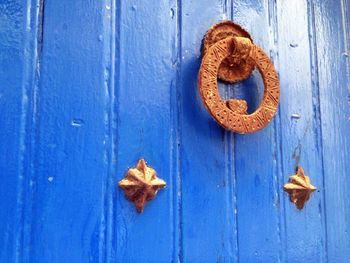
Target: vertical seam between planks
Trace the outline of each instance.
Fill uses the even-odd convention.
[[[108,74],[106,75],[108,71],[108,62],[106,61],[108,56],[109,48],[107,44],[105,44],[109,42],[109,28],[106,24],[106,18],[108,14],[106,11],[106,7],[109,3],[109,0],[106,0],[101,3],[102,22],[103,50],[102,54],[103,56],[102,62],[103,66],[103,91],[107,94],[103,112],[104,118],[104,150],[103,155],[104,163],[107,163],[107,168],[109,165],[110,162],[108,152],[107,145],[109,145],[109,135],[108,131],[109,121],[109,115],[108,106],[110,102],[109,85],[109,78]],[[104,262],[105,260],[106,233],[106,221],[107,202],[108,196],[106,188],[108,188],[108,182],[105,181],[108,180],[109,174],[108,167],[105,175],[105,180],[102,180],[102,210],[101,214],[99,230],[98,253],[98,262]]]
[[[104,155],[104,161],[107,165],[106,170],[106,177],[102,187],[103,207],[101,215],[99,242],[99,262],[105,262],[111,260],[112,255],[113,225],[113,214],[114,202],[113,198],[114,188],[113,163],[115,160],[115,136],[114,134],[116,130],[115,119],[115,60],[116,56],[115,54],[116,38],[115,33],[116,13],[116,0],[107,0],[103,2],[103,40],[103,82],[106,98],[104,113],[105,130],[104,137],[105,142]]]
[[[120,92],[122,87],[121,84],[121,79],[122,71],[121,67],[122,55],[121,51],[122,45],[122,0],[116,0],[116,13],[118,24],[116,28],[116,48],[115,46],[116,52],[116,62],[118,66],[116,70],[115,79],[115,85],[118,85],[115,89],[115,124],[116,128],[115,141],[115,148],[116,164],[115,162],[116,171],[119,172],[118,160],[118,154],[120,135],[119,125],[120,117]],[[121,201],[122,203],[123,198],[118,198],[120,192],[115,192],[115,197],[113,198],[115,205],[116,210],[113,216],[113,220],[117,227],[113,237],[115,241],[114,252],[114,257],[117,261],[119,257],[117,252],[125,254],[125,250],[120,249],[123,248],[123,244],[127,239],[128,234],[126,226],[126,221],[124,216],[117,211],[122,207]],[[124,235],[120,235],[120,228],[126,231]],[[122,175],[117,173],[116,178],[118,178]],[[118,191],[118,185],[116,185],[116,191]]]
[[[310,51],[311,73],[312,88],[313,104],[314,119],[315,125],[314,124],[317,149],[321,156],[322,182],[322,188],[321,211],[319,211],[320,215],[323,232],[323,238],[322,243],[323,249],[322,258],[322,262],[328,262],[328,248],[327,241],[328,237],[327,228],[326,206],[325,181],[325,174],[323,154],[322,126],[322,121],[320,105],[319,75],[317,61],[318,61],[316,28],[315,23],[315,15],[314,6],[312,1],[308,0],[307,3],[308,13],[307,11],[308,19],[309,43]]]
[[[347,9],[348,7],[346,3],[344,3],[348,0],[341,0],[341,5],[342,21],[342,25],[344,33],[344,48],[346,48],[346,50],[345,51],[347,56],[349,56],[349,49],[350,49],[348,41],[349,41],[349,30],[347,18],[349,14]],[[348,62],[347,64],[349,64]]]
[[[227,19],[229,16],[232,21],[232,15],[231,13],[228,17],[228,12],[231,12],[231,8],[230,10],[228,10],[228,6],[231,6],[231,3],[228,3],[232,1],[231,0],[223,0],[223,14],[225,19]]]
[[[37,175],[35,175],[35,169],[37,165],[36,150],[36,143],[38,139],[39,112],[38,111],[39,101],[41,64],[43,47],[44,25],[44,0],[30,0],[27,7],[31,9],[34,5],[34,21],[30,21],[28,26],[34,35],[34,43],[27,48],[32,49],[32,57],[31,59],[33,70],[27,73],[30,80],[28,84],[27,90],[23,91],[27,100],[26,105],[22,104],[27,108],[24,112],[27,116],[23,116],[26,120],[21,128],[26,130],[25,138],[22,145],[24,154],[22,162],[23,175],[22,214],[22,228],[20,232],[20,236],[17,240],[19,247],[16,256],[16,262],[30,262],[33,251],[29,248],[33,246],[34,238],[34,234],[32,231],[32,224],[35,210],[36,182]],[[31,10],[27,10],[29,17],[26,18],[30,20],[31,15]]]
[[[232,180],[229,180],[229,185],[230,189],[232,189],[230,193],[230,199],[233,201],[229,203],[232,206],[233,210],[234,229],[235,243],[234,245],[235,249],[233,249],[233,243],[231,247],[234,251],[235,251],[233,261],[238,263],[239,261],[239,242],[238,229],[237,196],[237,187],[236,181],[237,183],[236,162],[236,149],[235,145],[236,137],[235,133],[230,132],[228,140],[229,144],[229,151],[230,151],[229,155],[228,160],[230,164],[229,173],[229,178],[233,177],[232,178]],[[233,20],[233,0],[230,0],[230,19]],[[226,5],[226,10],[227,8],[227,3]]]
[[[114,45],[114,72],[113,70],[114,76],[114,102],[112,106],[113,108],[113,130],[114,134],[112,152],[113,150],[112,156],[114,157],[115,167],[117,167],[118,157],[118,145],[119,131],[118,127],[119,113],[119,100],[120,78],[120,65],[121,58],[120,51],[121,13],[121,0],[114,0],[114,9],[115,17],[113,25],[113,31],[115,32],[113,41]],[[112,262],[117,258],[116,248],[112,246],[114,240],[118,241],[117,231],[114,231],[115,229],[111,227],[109,237],[111,244],[110,252],[108,260]],[[114,192],[111,189],[111,199],[113,210],[111,211],[110,218],[111,221],[110,224],[117,224],[115,211],[113,209],[117,207],[115,204],[115,196],[116,187]],[[113,190],[114,184],[114,178],[113,173],[116,169],[111,164],[111,186]],[[118,25],[115,24],[118,23]]]
[[[225,204],[226,212],[225,210],[226,216],[226,221],[229,227],[227,239],[227,247],[229,258],[228,257],[229,262],[235,259],[236,255],[235,250],[235,245],[233,240],[235,236],[230,234],[235,233],[235,229],[234,224],[235,221],[233,217],[234,215],[234,205],[233,180],[231,179],[233,168],[233,157],[232,150],[233,152],[232,136],[232,132],[225,130],[224,140],[225,150],[225,185],[226,193]],[[231,6],[233,5],[232,0],[223,0],[223,18],[232,20],[232,10]],[[232,96],[230,86],[230,84],[224,84],[225,88],[225,92],[226,98]]]
[[[180,120],[182,112],[181,91],[181,79],[182,57],[182,0],[175,0],[176,16],[175,36],[173,46],[173,64],[176,68],[175,85],[175,89],[171,87],[171,123],[172,127],[171,140],[172,144],[171,151],[171,178],[175,178],[173,188],[173,227],[174,231],[173,244],[173,262],[183,262],[183,244],[182,205],[182,190],[181,167],[181,122]]]
[[[286,241],[285,231],[286,227],[285,208],[284,198],[282,202],[283,192],[280,186],[282,185],[283,177],[283,161],[282,143],[281,124],[280,105],[279,107],[278,113],[273,123],[273,128],[274,158],[274,172],[273,185],[275,197],[275,207],[277,208],[278,214],[277,218],[278,222],[277,226],[279,248],[278,258],[278,262],[285,262],[285,256],[284,252],[286,249]],[[273,46],[270,50],[270,55],[277,69],[279,63],[278,42],[278,27],[277,8],[277,4],[275,0],[270,0],[267,2],[268,6],[268,15],[270,32],[269,35],[271,41],[271,38],[273,42]],[[281,144],[279,148],[278,142]],[[283,212],[283,215],[280,214]]]
[[[111,41],[112,45],[113,72],[113,101],[111,105],[112,119],[112,128],[111,132],[113,133],[112,138],[111,144],[112,156],[112,160],[110,170],[111,175],[110,178],[110,210],[109,219],[110,231],[108,235],[108,239],[110,247],[108,247],[107,254],[107,261],[114,262],[116,255],[116,250],[113,246],[113,240],[118,240],[116,235],[117,235],[114,227],[117,222],[115,222],[115,194],[116,188],[114,172],[116,170],[118,159],[118,140],[119,136],[118,121],[119,90],[120,86],[120,42],[121,20],[121,0],[113,0],[113,6],[112,10],[114,18],[112,22],[112,27],[113,37]],[[119,85],[116,88],[116,83]]]
[[[231,175],[233,179],[232,182],[233,193],[232,194],[232,203],[234,215],[234,221],[235,221],[234,225],[235,245],[236,249],[234,257],[234,262],[238,262],[240,261],[239,256],[239,237],[238,220],[237,199],[237,189],[236,184],[237,186],[236,160],[235,155],[236,157],[236,147],[235,141],[236,135],[232,133],[230,135],[231,146],[230,149],[232,153],[230,158],[231,164]]]
[[[115,40],[116,18],[116,4],[115,0],[107,0],[103,2],[103,18],[102,16],[103,26],[103,84],[106,96],[106,101],[104,111],[105,132],[104,137],[105,142],[104,157],[104,161],[107,165],[106,170],[106,176],[105,181],[102,186],[102,198],[103,206],[101,216],[99,240],[99,262],[105,262],[111,260],[113,247],[111,246],[113,238],[113,212],[114,204],[113,200],[114,186],[113,181],[113,162],[115,159],[115,147],[114,142],[115,138],[114,134],[115,130],[115,67]]]
[[[15,239],[16,245],[15,258],[15,262],[23,262],[24,250],[24,238],[25,208],[26,204],[25,201],[28,201],[26,187],[28,183],[28,178],[26,162],[29,157],[27,155],[27,140],[31,138],[32,133],[27,133],[28,126],[33,115],[31,99],[32,101],[33,86],[36,84],[38,59],[38,53],[39,37],[40,35],[38,25],[40,19],[41,21],[40,13],[42,0],[38,2],[35,0],[27,0],[26,9],[26,20],[24,52],[23,57],[26,58],[24,67],[21,91],[22,100],[21,103],[21,115],[20,128],[19,149],[20,147],[19,156],[18,171],[19,175],[16,211],[18,228]],[[33,36],[35,40],[31,40]]]
[[[347,81],[349,84],[350,76],[350,62],[349,58],[350,56],[350,50],[349,41],[350,43],[349,37],[350,39],[349,25],[347,19],[349,14],[348,6],[345,2],[349,1],[350,0],[341,0],[341,4],[342,22],[344,42],[344,47],[345,49],[343,54],[344,54],[346,61],[347,59],[346,67],[346,71]],[[350,93],[350,85],[346,85],[348,86],[348,90]],[[350,104],[349,102],[349,106],[350,108]]]
[[[343,32],[344,40],[344,49],[345,49],[343,54],[345,57],[347,63],[345,63],[346,65],[346,78],[348,85],[347,84],[349,94],[348,95],[348,109],[350,112],[350,58],[350,32],[349,23],[350,21],[348,15],[349,17],[349,9],[348,11],[349,3],[347,6],[346,2],[350,3],[349,0],[341,0],[342,21],[342,25],[344,33]],[[350,122],[350,117],[348,119]]]
[[[231,141],[230,148],[229,148],[231,152],[230,160],[231,164],[230,171],[230,175],[232,176],[232,180],[230,183],[231,188],[232,186],[232,190],[231,194],[233,211],[234,223],[234,230],[235,242],[234,247],[235,245],[234,262],[238,262],[240,261],[239,256],[239,237],[238,220],[237,199],[237,182],[236,163],[236,146],[235,141],[236,135],[232,132],[229,137],[230,143]]]
[[[342,22],[343,35],[344,41],[344,50],[342,56],[344,60],[345,58],[346,76],[347,89],[348,93],[347,95],[348,97],[348,114],[350,110],[350,31],[349,22],[350,24],[349,13],[349,4],[350,4],[349,0],[341,0],[341,12],[342,18],[341,16]],[[350,117],[348,117],[348,121],[350,121]],[[349,242],[349,238],[347,241]]]

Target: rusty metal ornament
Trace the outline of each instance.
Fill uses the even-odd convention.
[[[218,71],[218,78],[222,80],[230,83],[234,83],[246,79],[251,74],[254,69],[255,65],[252,61],[242,59],[236,55],[232,54],[224,59],[221,64]],[[203,57],[211,46],[219,41],[224,39],[228,37],[244,37],[249,39],[253,42],[252,38],[248,32],[240,26],[231,21],[227,20],[219,23],[210,28],[207,32],[204,39],[203,44]]]
[[[158,191],[166,186],[166,182],[156,176],[156,171],[147,165],[144,159],[140,159],[135,167],[128,170],[124,179],[119,182],[119,186],[123,189],[127,198],[134,203],[138,212],[141,213],[143,210],[147,202],[153,199],[156,195]]]
[[[254,45],[248,37],[244,37],[228,36],[204,49],[204,54],[199,72],[198,83],[201,98],[207,110],[220,125],[226,129],[243,134],[255,132],[263,128],[270,122],[277,111],[279,102],[280,90],[279,80],[276,71],[272,62],[259,46]],[[247,104],[245,100],[232,99],[228,100],[223,100],[220,96],[218,89],[217,82],[219,70],[224,60],[233,56],[239,65],[243,64],[246,65],[254,64],[257,68],[262,76],[263,82],[265,87],[262,101],[256,111],[251,114],[247,114]],[[242,75],[247,76],[244,72]]]
[[[290,196],[290,201],[294,203],[298,209],[302,210],[305,204],[309,199],[312,192],[316,190],[316,187],[311,184],[310,181],[310,177],[306,176],[302,168],[302,167],[299,166],[295,175],[291,176],[290,175],[289,182],[284,185],[284,189]]]

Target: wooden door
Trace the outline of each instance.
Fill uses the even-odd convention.
[[[350,170],[349,49],[349,0],[274,1],[252,0],[177,0],[155,1],[131,0],[1,0],[0,5],[0,237],[0,262],[72,262],[156,262],[240,262],[244,263],[309,262],[347,263],[350,258]],[[239,135],[226,131],[215,122],[205,109],[200,99],[197,86],[197,76],[201,59],[201,41],[206,31],[214,24],[224,19],[233,20],[250,32],[254,40],[272,59],[280,77],[281,99],[278,114],[266,128],[254,134]],[[127,201],[117,183],[140,158],[144,158],[168,184],[145,208],[142,214],[138,214],[132,202]],[[300,164],[317,188],[303,210],[299,211],[290,201],[282,187],[295,170]],[[258,105],[264,87],[257,72],[240,84],[219,86],[223,97],[246,98],[251,108]]]

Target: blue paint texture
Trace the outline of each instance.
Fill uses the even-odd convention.
[[[283,262],[348,263],[350,258],[350,136],[350,2],[346,0],[305,0],[295,1],[251,0],[151,1],[137,0],[74,0],[0,0],[0,262],[52,262],[143,262],[147,263],[180,262],[233,262],[270,263]],[[198,93],[197,78],[201,57],[201,45],[204,34],[212,25],[225,18],[239,23],[250,32],[256,44],[262,47],[274,62],[281,81],[281,100],[277,117],[263,130],[254,134],[240,135],[223,130],[205,110]],[[168,184],[140,215],[116,184],[140,158],[144,158]],[[301,165],[318,189],[302,211],[297,210],[283,190],[283,185],[294,172],[297,165]],[[261,77],[255,71],[249,79],[234,85],[220,84],[221,96],[247,99],[252,110],[258,106],[263,93]]]

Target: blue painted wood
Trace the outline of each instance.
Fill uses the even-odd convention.
[[[31,121],[33,113],[33,94],[36,84],[37,76],[36,72],[38,55],[37,49],[39,40],[38,33],[40,14],[37,1],[0,1],[0,8],[0,108],[1,115],[0,124],[0,207],[1,224],[0,229],[0,262],[20,262],[24,254],[28,251],[29,245],[24,235],[27,231],[25,226],[26,220],[25,212],[29,204],[25,198],[30,182],[30,154],[31,150],[30,137]]]
[[[316,59],[313,47],[316,40],[313,33],[315,29],[313,23],[312,9],[311,4],[306,1],[300,1],[293,3],[277,3],[276,12],[278,27],[278,62],[282,89],[279,119],[279,128],[277,134],[277,140],[282,147],[278,151],[279,156],[278,160],[280,173],[280,190],[282,185],[295,170],[298,165],[302,166],[306,172],[312,179],[313,184],[317,186],[318,190],[306,205],[305,210],[301,212],[295,209],[294,205],[289,201],[285,193],[281,193],[284,212],[281,224],[283,245],[282,256],[286,262],[298,262],[302,261],[311,262],[326,262],[325,232],[323,187],[322,148],[320,141],[319,108],[317,97],[317,77],[314,65]],[[299,27],[293,26],[290,22],[292,19]]]
[[[233,135],[232,150],[235,156],[234,162],[236,183],[235,189],[237,198],[237,203],[238,241],[239,248],[238,257],[241,262],[260,262],[262,258],[266,262],[277,262],[281,261],[282,243],[281,236],[280,199],[277,160],[278,143],[276,141],[276,123],[277,118],[263,130],[255,134],[239,135]],[[278,62],[276,41],[277,37],[275,15],[275,7],[273,2],[259,1],[234,1],[233,6],[233,19],[243,26],[251,33],[255,43],[264,49],[274,61],[278,70]],[[263,96],[262,81],[258,72],[254,72],[252,76],[241,84],[234,85],[232,93],[236,97],[243,97],[256,107]]]
[[[326,249],[328,262],[347,262],[350,257],[350,219],[349,215],[350,203],[350,194],[348,190],[350,162],[349,158],[350,154],[350,139],[348,135],[350,132],[350,109],[349,105],[350,81],[349,52],[350,48],[349,43],[349,22],[348,18],[349,10],[349,1],[330,2],[316,1],[313,6],[314,19],[315,29],[317,62],[315,66],[317,69],[320,115],[320,125],[322,133],[322,149],[324,180],[324,187],[325,205],[326,211],[324,220],[326,224]]]
[[[177,220],[177,167],[176,163],[177,155],[176,151],[177,131],[176,125],[177,108],[176,93],[178,55],[176,49],[178,44],[177,35],[178,26],[176,1],[123,1],[118,8],[119,48],[119,58],[116,63],[118,70],[118,77],[115,85],[117,97],[116,119],[117,125],[115,149],[116,160],[112,163],[115,168],[115,181],[121,180],[128,168],[134,167],[140,158],[144,158],[157,172],[158,176],[167,182],[167,188],[159,192],[154,200],[147,205],[141,216],[137,213],[133,203],[126,201],[123,192],[118,189],[113,196],[114,216],[111,226],[113,233],[112,244],[113,262],[178,262],[177,242],[178,229]]]
[[[183,1],[181,7],[181,24],[182,28],[181,41],[181,117],[181,151],[182,199],[182,239],[182,262],[228,262],[235,258],[237,253],[237,244],[236,239],[237,231],[234,216],[234,194],[231,187],[234,178],[231,177],[232,169],[230,164],[233,157],[230,151],[229,134],[217,125],[205,109],[200,99],[197,87],[197,77],[201,56],[201,41],[206,31],[215,23],[229,16],[229,3],[222,1]]]
[[[350,75],[349,52],[349,1],[262,1],[258,0],[146,1],[103,0],[96,1],[0,0],[0,169],[1,180],[0,187],[0,262],[305,262],[347,262],[350,257],[349,215],[350,211],[349,178],[349,110]],[[225,131],[210,117],[200,101],[197,86],[197,77],[201,56],[200,50],[202,38],[208,28],[222,19],[232,19],[245,27],[252,35],[255,42],[267,52],[276,65],[281,81],[281,102],[278,115],[265,129],[255,134],[239,135]],[[140,215],[116,186],[128,168],[134,165],[143,156],[168,184]],[[281,188],[298,165],[302,165],[318,189],[302,211],[296,209]],[[221,96],[245,98],[252,108],[257,107],[263,93],[260,75],[255,72],[248,80],[236,85],[220,85]]]
[[[106,60],[110,51],[104,39],[108,25],[107,1],[87,1],[45,1],[43,8],[42,40],[38,64],[39,78],[34,96],[35,104],[31,143],[33,148],[31,159],[31,189],[25,198],[31,205],[27,212],[28,244],[30,250],[25,256],[25,262],[103,262],[104,258],[105,204],[106,187],[110,162],[109,151],[110,130],[109,125],[109,107],[111,96],[108,89],[110,61]]]

